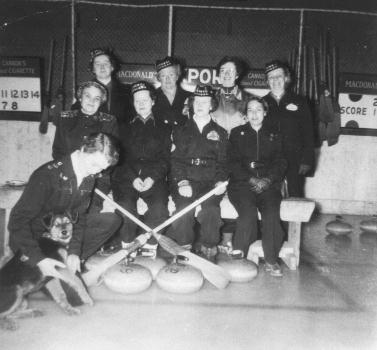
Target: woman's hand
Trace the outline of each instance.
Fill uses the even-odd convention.
[[[144,183],[142,179],[139,177],[135,179],[132,184],[135,189],[139,192],[142,192],[144,187]]]
[[[143,186],[143,190],[141,191],[146,191],[150,189],[154,184],[154,180],[150,177],[146,177],[148,178],[144,179]]]
[[[81,265],[79,256],[78,256],[74,254],[70,254],[72,255],[68,255],[66,264],[67,264],[68,269],[74,274],[78,271],[79,272],[81,272]]]
[[[62,279],[64,279],[61,275],[56,269],[56,267],[65,268],[67,268],[65,264],[57,260],[50,258],[45,258],[37,263],[38,268],[39,268],[43,275],[47,277],[48,276],[57,278]]]
[[[192,186],[190,185],[188,180],[183,180],[178,183],[178,191],[181,196],[186,197],[192,197]]]
[[[217,186],[217,192],[216,190],[215,195],[220,195],[224,194],[227,188],[227,186],[222,185],[225,183],[222,181],[218,181],[215,185],[216,188]]]

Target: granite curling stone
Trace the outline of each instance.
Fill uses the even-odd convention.
[[[145,267],[146,268],[151,272],[153,280],[155,280],[158,273],[163,267],[167,265],[166,261],[163,259],[158,257],[154,258],[143,256],[136,256],[134,260],[135,263]]]
[[[353,226],[350,224],[344,221],[344,219],[340,216],[336,216],[336,219],[327,223],[326,226],[326,231],[331,234],[338,235],[345,235],[350,234],[353,230]]]
[[[186,294],[193,293],[199,290],[202,286],[204,282],[204,279],[201,271],[191,266],[177,263],[174,262],[162,268],[157,275],[155,280],[158,286],[162,289],[168,292],[180,294]]]
[[[377,216],[372,217],[374,218],[364,220],[360,222],[360,229],[364,232],[372,233],[376,233],[377,235]]]
[[[132,294],[139,293],[149,288],[152,282],[152,274],[148,269],[143,266],[137,264],[131,263],[126,263],[122,262],[113,266],[107,270],[103,277],[105,285],[111,290],[118,293],[127,294]]]
[[[227,257],[217,261],[217,265],[218,265],[225,269],[229,274],[231,278],[231,282],[236,282],[243,283],[248,282],[252,280],[256,277],[258,273],[258,269],[257,265],[253,262],[249,260],[242,258],[235,258]]]
[[[102,255],[101,253],[97,253],[93,255],[86,260],[85,265],[86,269],[90,271],[91,270],[95,267],[102,263],[108,256]]]

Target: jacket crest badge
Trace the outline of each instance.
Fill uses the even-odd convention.
[[[207,139],[209,140],[218,141],[220,140],[220,136],[219,135],[216,131],[213,130],[211,131],[207,134]]]
[[[292,111],[296,111],[298,110],[298,106],[295,104],[291,103],[287,105],[286,108],[287,110]]]

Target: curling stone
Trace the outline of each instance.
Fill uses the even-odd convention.
[[[360,222],[360,229],[364,232],[373,233],[377,233],[377,216],[373,216],[371,219],[367,219]]]
[[[154,279],[155,280],[158,273],[167,263],[164,259],[158,257],[154,258],[143,256],[137,256],[134,261],[135,263],[145,267],[146,268],[151,272],[153,280]]]
[[[85,268],[86,266],[87,270],[91,270],[107,258],[109,256],[102,255],[102,254],[98,252],[87,259],[85,263]]]
[[[326,231],[331,234],[337,235],[341,235],[350,234],[353,230],[353,226],[346,222],[344,220],[342,216],[337,215],[335,219],[336,220],[331,221],[326,224]]]
[[[132,294],[139,293],[147,289],[151,285],[152,281],[152,277],[151,273],[148,269],[143,266],[137,264],[131,263],[124,263],[124,262],[115,265],[106,271],[104,278],[104,282],[107,287],[111,290],[115,292],[126,294]]]
[[[159,287],[164,290],[172,293],[185,294],[193,293],[199,290],[202,286],[204,282],[204,279],[201,271],[191,266],[177,263],[173,263],[168,265],[167,265],[160,270],[156,277],[156,282]]]
[[[231,282],[238,282],[242,283],[251,281],[256,277],[258,273],[258,269],[257,265],[253,262],[249,260],[242,258],[232,258],[227,256],[221,259],[218,259],[217,264],[226,270],[229,274],[231,278]]]

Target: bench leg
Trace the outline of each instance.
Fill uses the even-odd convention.
[[[281,258],[286,265],[287,265],[290,270],[296,270],[298,266],[297,262],[297,258],[296,258],[295,254],[288,254],[282,257]]]
[[[301,222],[289,222],[288,235],[288,241],[293,247],[294,251],[294,255],[296,259],[296,266],[298,266],[300,261],[300,255],[301,235]]]
[[[12,255],[12,253],[9,247],[9,233],[7,227],[9,221],[10,209],[4,209],[0,208],[0,268],[9,260]]]

